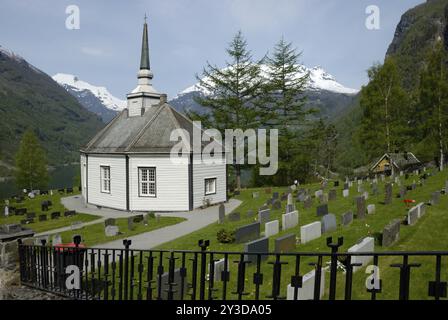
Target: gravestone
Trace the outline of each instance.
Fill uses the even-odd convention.
[[[258,216],[258,222],[263,223],[269,222],[270,218],[270,211],[268,208],[267,210],[259,211]]]
[[[277,210],[281,209],[281,201],[277,199],[277,200],[274,201],[272,205],[273,210]]]
[[[31,212],[26,214],[27,219],[32,219],[36,218],[36,214],[35,212]]]
[[[426,204],[422,202],[423,203],[419,203],[418,205],[419,211],[419,218],[423,216],[424,214],[425,216],[426,210]]]
[[[55,234],[54,236],[53,234],[52,241],[52,246],[53,246],[57,245],[62,244],[62,238],[60,234]]]
[[[328,197],[329,201],[333,201],[336,200],[337,194],[335,189],[331,189],[329,192],[329,196]]]
[[[299,193],[297,197],[297,200],[300,202],[304,202],[306,200],[307,196],[305,193]]]
[[[61,214],[60,216],[60,212],[52,212],[51,214],[51,218],[52,220],[60,218]]]
[[[344,189],[343,192],[343,197],[345,198],[349,197],[349,189]]]
[[[83,228],[83,223],[80,221],[76,221],[72,223],[70,229],[71,227],[72,232],[74,230],[78,230]]]
[[[414,225],[417,221],[419,217],[419,208],[416,206],[412,208],[408,211],[407,218],[407,224],[410,225]]]
[[[438,192],[433,192],[431,198],[431,202],[430,200],[431,205],[438,205],[440,201],[440,192],[436,191]]]
[[[336,230],[337,226],[336,218],[334,214],[332,214],[330,213],[322,217],[321,224],[321,233],[331,232]]]
[[[384,202],[387,206],[388,205],[392,203],[392,185],[391,183],[387,183],[385,186],[385,200]]]
[[[274,192],[272,196],[272,199],[278,199],[279,197],[279,193],[278,192]]]
[[[295,211],[295,206],[292,204],[287,204],[286,209],[286,213],[292,212]]]
[[[353,219],[353,213],[351,211],[344,213],[342,216],[342,225],[345,226],[346,226],[352,223]]]
[[[214,281],[222,281],[222,273],[225,269],[225,259],[223,258],[219,260],[214,262],[214,275],[213,277]],[[227,271],[229,271],[229,261],[227,261]],[[209,266],[209,272],[208,270],[210,276],[210,263]]]
[[[349,189],[349,184],[347,181],[345,184],[344,182],[344,186],[343,189]]]
[[[252,210],[248,210],[247,213],[247,217],[250,218],[254,216],[254,211]]]
[[[292,193],[289,193],[287,196],[287,205],[292,205],[294,204],[293,200],[293,196]]]
[[[260,236],[260,224],[259,222],[255,222],[238,228],[235,232],[235,242],[237,243],[241,243],[259,238]]]
[[[363,196],[359,196],[355,198],[356,206],[357,209],[356,214],[358,219],[362,219],[365,218],[366,212],[366,202],[364,197]]]
[[[286,230],[292,228],[293,228],[297,225],[298,225],[299,220],[298,211],[292,211],[294,212],[287,213],[282,215],[282,230]]]
[[[403,186],[401,186],[400,189],[400,191],[399,195],[401,199],[404,199],[406,195],[407,188],[406,188]]]
[[[39,218],[39,222],[47,221],[47,215],[43,214],[41,215],[39,215],[38,220]]]
[[[372,186],[372,195],[378,195],[378,185],[377,183],[373,183]]]
[[[301,244],[304,244],[315,239],[319,238],[321,235],[321,222],[317,221],[300,227]]]
[[[259,192],[253,192],[252,194],[252,198],[257,199],[255,198],[259,198]]]
[[[357,191],[359,192],[357,193],[363,193],[364,191],[364,189],[362,185],[358,185]]]
[[[369,204],[367,207],[367,214],[374,214],[376,210],[376,208],[375,204]]]
[[[268,253],[269,251],[269,239],[266,237],[259,239],[249,242],[244,245],[244,252],[249,253],[247,254],[246,254],[244,259],[245,261],[249,261],[253,263],[257,263],[257,257],[256,253]],[[261,255],[261,260],[266,260],[268,257],[268,255]]]
[[[174,294],[172,296],[173,300],[181,300],[182,290],[184,295],[184,299],[185,299],[188,289],[187,276],[188,275],[184,274],[183,291],[182,288],[182,273],[180,268],[174,269],[173,277],[171,285],[171,290]],[[162,294],[161,296],[163,300],[168,300],[169,296],[170,285],[169,280],[169,272],[164,272],[161,277],[161,289]]]
[[[116,225],[116,220],[113,218],[107,218],[104,223],[105,223],[105,227],[109,226],[113,226]]]
[[[130,231],[134,230],[134,221],[133,217],[128,217],[127,221],[128,223],[128,230]]]
[[[369,194],[366,190],[363,194],[364,199],[367,200],[368,200],[369,196]]]
[[[363,239],[358,243],[348,249],[347,252],[353,253],[360,252],[374,252],[374,238],[372,237],[367,237]],[[351,256],[351,263],[355,264],[360,262],[361,266],[354,266],[353,268],[353,272],[355,272],[364,266],[366,266],[373,258],[373,256]]]
[[[239,221],[240,221],[241,217],[239,212],[233,212],[228,215],[228,220],[232,222]]]
[[[398,219],[396,219],[391,222],[383,229],[382,238],[382,246],[385,247],[389,246],[396,242],[399,238],[400,227],[401,221]]]
[[[304,202],[304,209],[310,209],[312,206],[312,198],[309,196],[307,196],[306,200]]]
[[[323,216],[327,214],[328,214],[328,205],[326,204],[322,204],[324,205],[319,205],[316,209],[316,215],[319,217]]]
[[[219,215],[218,218],[218,223],[220,224],[224,223],[225,219],[225,208],[224,204],[220,204],[218,208]]]
[[[287,234],[282,236],[275,239],[274,243],[275,247],[274,251],[277,253],[285,253],[294,251],[296,247],[296,235],[294,234]]]
[[[315,270],[312,270],[304,275],[302,278],[302,283],[301,287],[297,289],[297,300],[314,300],[314,293],[316,277],[315,276]],[[321,273],[320,290],[319,297],[322,298],[325,293],[325,270],[321,269]],[[295,288],[290,284],[288,284],[287,289],[287,295],[286,300],[294,300],[294,296]]]
[[[286,201],[288,198],[288,194],[285,194],[283,193],[280,198],[281,201]]]
[[[333,185],[336,189],[336,187],[339,187],[340,182],[337,180],[336,182],[335,180]]]
[[[279,221],[277,220],[273,220],[275,221],[272,221],[265,223],[265,237],[269,237],[268,238],[279,233]]]
[[[323,195],[323,190],[319,190],[315,191],[315,198],[320,199]]]
[[[119,234],[119,227],[115,225],[107,225],[105,228],[105,234],[107,237],[111,237],[116,236]]]

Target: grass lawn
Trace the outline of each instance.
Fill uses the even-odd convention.
[[[36,218],[34,219],[34,223],[24,225],[24,227],[29,228],[38,233],[68,226],[70,226],[74,221],[87,222],[101,218],[101,217],[95,215],[80,213],[72,217],[64,217],[64,212],[66,209],[60,202],[61,197],[68,196],[64,194],[62,195],[55,191],[53,195],[41,195],[37,196],[33,199],[26,199],[21,203],[15,203],[14,201],[10,201],[10,206],[18,208],[27,208],[27,213],[36,212]],[[4,217],[0,214],[0,224],[10,224],[14,223],[19,224],[21,220],[26,219],[26,214],[18,217],[11,212],[9,217]],[[49,209],[49,211],[43,212],[41,210],[41,202],[45,200],[51,200],[53,204]],[[61,216],[59,219],[51,220],[51,213],[57,211],[61,212]],[[48,221],[38,222],[38,216],[42,214],[46,214]]]
[[[87,226],[78,230],[62,232],[61,235],[64,243],[72,242],[73,236],[76,235],[81,235],[82,241],[85,245],[90,247],[94,245],[128,237],[146,232],[152,231],[161,228],[176,224],[186,220],[186,219],[178,217],[161,217],[157,223],[155,218],[150,218],[146,227],[143,223],[143,221],[139,223],[134,223],[134,230],[128,230],[127,218],[122,218],[116,219],[116,224],[119,228],[120,234],[113,237],[106,237],[104,230],[104,223],[99,223]]]
[[[344,236],[344,244],[339,251],[345,251],[364,237],[380,233],[389,222],[397,218],[403,219],[408,210],[402,200],[394,197],[400,191],[396,185],[393,189],[394,196],[392,205],[385,205],[381,203],[384,199],[384,184],[379,180],[379,196],[370,196],[366,203],[376,205],[376,213],[368,216],[363,220],[355,219],[350,226],[344,227],[340,225],[342,214],[350,210],[356,212],[354,198],[357,194],[357,187],[356,182],[350,190],[350,197],[342,198],[342,185],[337,188],[338,192],[337,200],[329,202],[329,212],[336,214],[339,229],[303,245],[299,244],[295,249],[299,252],[329,252],[326,243],[326,237],[331,236],[335,239]],[[448,250],[448,235],[446,231],[448,224],[448,196],[442,195],[440,204],[435,206],[428,206],[426,214],[413,226],[400,225],[400,240],[394,245],[388,248],[384,248],[376,244],[375,251],[395,251]],[[197,244],[199,239],[209,239],[211,243],[209,250],[216,251],[243,251],[244,244],[221,244],[216,239],[216,232],[223,228],[230,231],[238,227],[255,221],[255,217],[247,218],[247,211],[252,209],[256,212],[270,196],[265,194],[263,189],[251,189],[242,191],[241,195],[236,197],[244,202],[235,210],[241,213],[241,221],[235,222],[228,221],[220,225],[216,223],[183,237],[161,245],[158,249],[183,250],[198,250]],[[428,264],[428,258],[417,257],[410,258],[410,262],[422,263],[422,267],[412,269],[411,278],[411,299],[427,299],[428,281],[434,280],[435,263]],[[396,299],[398,295],[398,283],[399,269],[388,267],[392,263],[401,263],[401,258],[380,258],[380,275],[383,282],[383,292],[377,295],[377,299]],[[445,186],[445,182],[448,178],[448,171],[437,173],[427,179],[425,185],[407,193],[406,198],[413,199],[417,202],[427,202],[430,198],[433,191],[441,190]],[[274,239],[286,234],[293,233],[299,236],[300,226],[320,220],[316,215],[316,209],[317,201],[314,199],[313,208],[305,210],[302,204],[297,203],[299,214],[299,226],[295,228],[284,231],[270,238],[270,250],[274,249]],[[369,299],[371,295],[366,292],[365,281],[368,275],[362,269],[354,274],[353,292],[352,297],[356,299]],[[261,271],[264,275],[260,298],[264,298],[270,294],[272,289],[272,264],[262,263]],[[289,263],[282,266],[282,275],[281,294],[286,296],[286,287],[295,271],[294,257],[281,259]],[[249,294],[245,299],[253,299],[255,288],[252,282],[252,274],[256,271],[254,266],[248,264],[246,276],[246,290]],[[230,292],[235,288],[237,271],[235,263],[230,263]],[[343,298],[345,276],[340,271],[338,279],[338,298]],[[308,272],[312,267],[307,264],[317,259],[303,257],[301,263],[301,274]],[[271,219],[280,219],[285,210],[286,202],[282,202],[282,210],[271,210]],[[443,258],[442,277],[445,282],[448,277],[447,261]],[[414,179],[418,181],[418,177],[411,175],[408,180],[401,176],[401,180],[404,185],[411,185]],[[319,188],[319,184],[301,186],[310,189],[310,195]],[[260,198],[252,199],[252,191],[260,191]],[[326,290],[328,295],[329,273],[326,273]],[[284,192],[287,188],[274,188],[273,191]],[[365,191],[371,191],[369,186],[364,182]],[[214,287],[220,289],[223,284],[217,283]]]

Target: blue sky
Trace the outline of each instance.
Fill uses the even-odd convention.
[[[81,79],[96,85],[104,85],[116,96],[122,99],[135,87],[138,68],[143,18],[145,11],[149,16],[149,33],[151,66],[155,76],[154,83],[156,88],[172,97],[178,92],[195,83],[195,74],[200,73],[207,60],[219,66],[224,64],[226,58],[225,49],[234,34],[241,29],[255,58],[261,58],[282,36],[303,52],[301,62],[310,67],[320,65],[344,85],[357,89],[367,81],[366,71],[375,61],[382,61],[400,18],[405,11],[425,1],[420,0],[217,0],[138,0],[118,1],[92,0],[88,1],[40,0],[0,0],[0,45],[20,54],[32,64],[51,75],[59,72],[75,74]],[[77,5],[80,10],[80,30],[69,30],[65,27],[66,9],[70,5]],[[369,30],[365,27],[366,9],[371,4],[380,8],[380,30]]]

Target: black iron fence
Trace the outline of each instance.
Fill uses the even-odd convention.
[[[26,245],[19,242],[21,282],[27,286],[51,292],[75,299],[104,300],[238,300],[287,299],[291,300],[350,299],[438,299],[447,298],[447,282],[442,280],[447,277],[448,252],[337,252],[343,242],[341,237],[334,244],[331,238],[327,238],[327,245],[331,250],[325,253],[311,252],[286,253],[218,252],[208,251],[209,241],[199,241],[200,251],[131,250],[131,241],[123,240],[123,249],[82,248],[78,243],[73,247],[51,247],[44,242],[40,245]],[[368,275],[362,266],[373,265]],[[374,274],[378,268],[380,274]]]

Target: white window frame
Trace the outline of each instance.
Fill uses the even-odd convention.
[[[217,177],[209,177],[204,179],[204,192],[205,196],[212,195],[216,194],[217,192]],[[207,190],[208,188],[208,182],[213,180],[214,190]]]
[[[139,197],[147,197],[156,198],[157,196],[156,172],[156,167],[138,167],[138,175],[139,193]],[[153,179],[150,179],[151,173],[150,175],[150,171],[153,171]],[[148,171],[147,172],[145,176],[143,175],[144,171]],[[154,192],[150,193],[150,191],[152,188]]]
[[[100,189],[102,193],[106,193],[110,194],[111,192],[111,171],[110,166],[102,165],[100,167]],[[107,174],[104,173],[108,172],[107,173]]]

